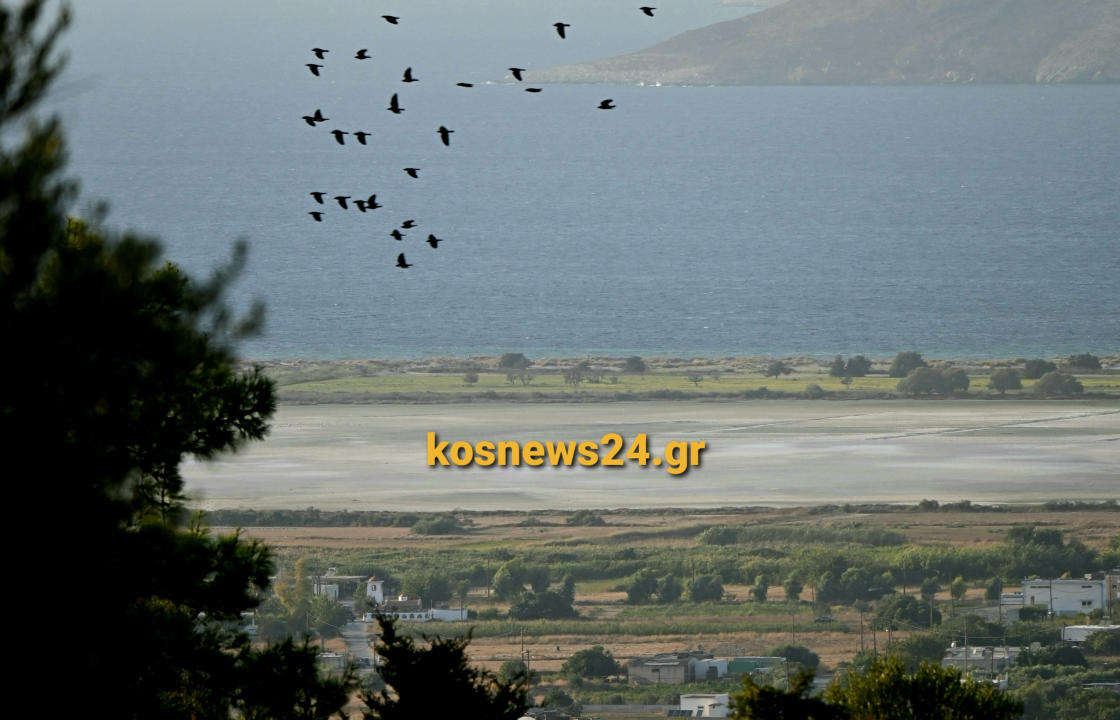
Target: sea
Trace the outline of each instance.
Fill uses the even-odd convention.
[[[392,26],[351,3],[270,6],[256,0],[244,3],[153,4],[155,11],[112,2],[74,21],[67,72],[48,104],[65,122],[71,160],[67,172],[82,184],[76,215],[103,199],[110,204],[107,227],[160,239],[167,258],[202,278],[229,261],[234,241],[247,240],[250,258],[227,300],[241,311],[257,300],[267,306],[264,330],[238,346],[248,358],[324,358],[456,356],[521,352],[529,356],[636,355],[890,355],[910,349],[931,357],[1032,357],[1120,353],[1120,86],[741,87],[531,84],[512,80],[506,66],[543,67],[635,50],[668,35],[650,30],[583,41],[573,19],[573,50],[552,34],[553,11],[531,2],[514,18],[472,40],[457,13],[507,12],[513,3],[480,3],[439,15],[429,0],[414,5],[434,30],[426,34],[420,21]],[[730,18],[742,10],[705,5],[694,25]],[[372,194],[383,207],[362,214],[351,203]],[[311,127],[302,118],[318,109],[330,120]],[[523,33],[501,53],[496,36]],[[438,127],[453,129],[448,147],[439,142]],[[372,61],[356,60],[354,51],[369,46]],[[412,67],[417,83],[402,83],[403,68]],[[332,50],[321,62],[309,50],[320,46]],[[413,219],[399,242],[388,234]],[[394,92],[404,113],[386,111]],[[596,4],[579,1],[572,8],[590,14]],[[329,131],[349,132],[341,146]],[[315,78],[305,64],[323,64]],[[346,211],[333,197],[350,196]],[[362,146],[353,132],[371,133]]]

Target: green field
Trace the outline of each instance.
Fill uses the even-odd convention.
[[[536,372],[527,386],[516,379],[512,384],[502,372],[479,372],[476,383],[464,382],[463,373],[397,372],[365,376],[346,376],[294,382],[282,375],[278,379],[281,400],[299,402],[349,402],[387,400],[502,399],[512,400],[571,399],[625,399],[629,396],[658,398],[733,397],[764,389],[777,395],[804,396],[809,385],[814,384],[826,393],[839,398],[882,397],[897,395],[898,379],[882,375],[853,378],[848,386],[823,371],[817,373],[800,371],[778,378],[743,372],[653,372],[642,374],[609,374],[594,382],[584,381],[575,387],[565,383],[563,375],[557,372]],[[1120,375],[1077,375],[1088,396],[1120,396]],[[970,389],[957,397],[998,397],[999,393],[987,388],[988,374],[970,374]],[[1022,390],[1006,392],[1007,397],[1034,397],[1035,380],[1024,379]]]

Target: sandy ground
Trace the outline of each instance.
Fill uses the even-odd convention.
[[[331,405],[279,407],[270,437],[236,455],[208,463],[189,462],[183,467],[189,493],[207,508],[227,507],[413,510],[654,507],[715,507],[727,505],[788,505],[856,501],[914,502],[923,498],[1007,503],[1060,499],[1101,500],[1120,496],[1120,403],[1101,401],[1065,402],[981,401],[784,401],[670,402],[591,404]],[[426,463],[426,432],[436,431],[441,440],[599,440],[604,433],[617,432],[629,441],[638,433],[648,433],[652,452],[660,453],[668,441],[706,441],[701,466],[674,478],[663,469],[629,464],[622,468],[429,468]]]

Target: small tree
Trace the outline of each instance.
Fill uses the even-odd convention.
[[[864,377],[871,370],[872,364],[871,360],[862,355],[856,355],[848,360],[846,366],[845,375],[851,377]]]
[[[526,369],[532,365],[532,361],[527,358],[523,353],[505,353],[499,358],[498,367],[501,369],[516,371],[521,371]]]
[[[899,381],[897,388],[900,392],[912,395],[948,394],[951,390],[951,385],[943,374],[929,367],[918,367],[911,371],[906,377]]]
[[[773,657],[781,657],[785,658],[787,662],[796,664],[808,670],[814,670],[820,665],[820,659],[818,655],[805,646],[793,644],[784,644],[770,649],[766,654]]]
[[[800,574],[794,571],[787,578],[783,586],[785,591],[787,602],[798,602],[804,587]]]
[[[724,592],[722,581],[719,575],[711,574],[697,577],[690,582],[688,591],[690,600],[694,602],[711,601],[720,600]]]
[[[1070,375],[1056,371],[1043,375],[1036,383],[1034,389],[1035,394],[1045,397],[1077,395],[1083,393],[1083,386],[1077,379]]]
[[[894,359],[889,370],[889,376],[897,378],[906,378],[914,369],[927,367],[927,364],[920,354],[914,351],[899,352]]]
[[[684,588],[682,581],[674,575],[665,575],[658,580],[657,589],[658,603],[665,604],[676,602],[682,596]]]
[[[632,576],[626,587],[627,597],[627,602],[631,604],[644,604],[649,602],[652,595],[657,588],[658,582],[656,575],[650,568],[643,568]]]
[[[1066,363],[1069,368],[1087,371],[1099,371],[1102,366],[1099,358],[1089,353],[1083,353],[1069,356]]]
[[[998,391],[1001,396],[1008,390],[1019,390],[1022,386],[1020,376],[1017,370],[1006,368],[994,371],[989,379],[988,388]]]
[[[497,676],[500,681],[509,685],[514,685],[526,682],[528,679],[528,670],[524,662],[519,659],[512,659],[503,662],[498,671]]]
[[[956,391],[965,392],[969,389],[970,380],[967,374],[964,370],[957,368],[945,368],[942,372],[946,385],[950,392]]]
[[[847,374],[845,362],[841,356],[837,355],[829,366],[829,375],[833,377],[842,377]]]
[[[578,617],[578,613],[564,595],[558,592],[550,591],[545,591],[540,593],[530,592],[521,595],[510,606],[509,615],[512,619],[523,620],[546,619],[564,619]]]
[[[1023,377],[1029,379],[1036,379],[1040,378],[1047,373],[1052,372],[1057,370],[1057,366],[1052,362],[1041,359],[1032,359],[1025,362]]]
[[[756,577],[753,587],[750,592],[752,599],[757,602],[766,602],[769,586],[769,578],[765,574],[761,574]]]
[[[687,379],[691,382],[698,388],[703,380],[703,376],[697,373],[687,374]]]
[[[626,358],[624,362],[623,371],[629,373],[641,374],[647,371],[648,367],[642,358],[638,356],[631,356]]]
[[[950,594],[953,603],[951,608],[953,613],[955,613],[955,604],[961,602],[964,598],[967,592],[967,585],[962,576],[957,576],[950,585]]]
[[[780,360],[770,363],[763,376],[778,378],[782,375],[788,375],[792,373],[793,369]]]
[[[1000,600],[1002,591],[1002,580],[997,577],[991,580],[985,587],[985,600],[991,602],[997,602]]]
[[[561,673],[570,677],[593,678],[605,677],[619,674],[622,670],[610,651],[606,651],[602,646],[597,645],[587,649],[577,651],[561,666]]]
[[[471,385],[476,384],[479,380],[479,376],[477,372],[473,371],[467,371],[462,377],[462,381],[466,384]]]

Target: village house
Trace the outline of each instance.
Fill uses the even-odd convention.
[[[1098,578],[1024,579],[1020,592],[1006,593],[1001,594],[1001,608],[1005,608],[1009,619],[1017,617],[1019,608],[1031,606],[1042,608],[1050,615],[1063,616],[1092,613],[1096,609],[1108,614],[1116,598],[1117,579],[1115,575],[1104,575]]]
[[[715,668],[717,673],[720,665],[710,654],[702,652],[661,653],[650,658],[638,658],[631,661],[628,666],[629,679],[632,684],[661,684],[694,682],[697,678],[697,669],[699,668],[699,679],[706,679],[709,675],[709,668]],[[726,674],[726,660],[722,666]]]
[[[680,712],[676,715],[686,717],[716,717],[723,718],[729,716],[729,693],[711,694],[701,694],[680,694]]]

